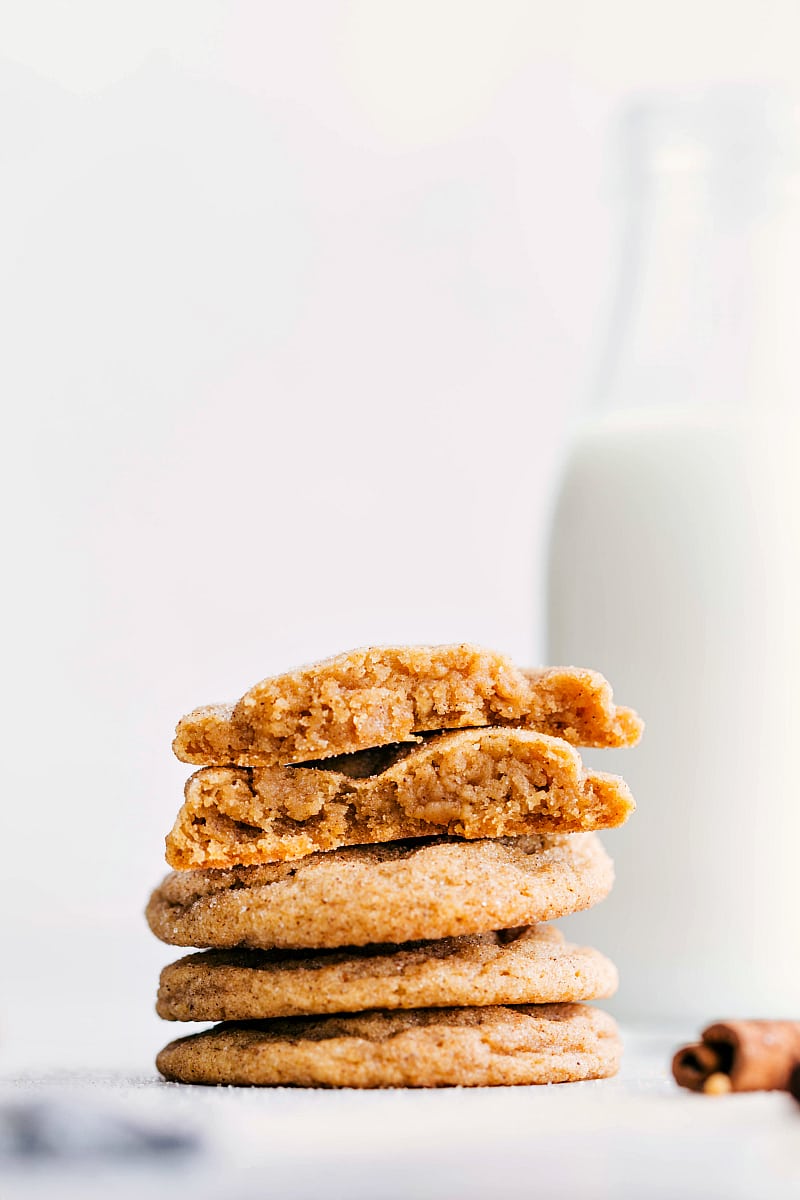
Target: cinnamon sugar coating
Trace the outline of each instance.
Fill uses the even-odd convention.
[[[586,1005],[560,1004],[533,1006],[430,1009],[226,1024],[171,1042],[157,1057],[157,1069],[169,1080],[190,1083],[257,1086],[390,1087],[489,1086],[555,1083],[608,1077],[617,1071],[621,1050],[616,1026],[610,1015]]]
[[[607,895],[613,883],[613,866],[596,834],[581,833],[469,841],[446,838],[355,847],[314,854],[293,862],[238,867],[226,870],[172,871],[152,894],[146,913],[152,933],[169,944],[202,948],[322,948],[438,939],[539,923],[592,906]]]
[[[616,990],[617,974],[613,964],[598,951],[569,944],[558,929],[549,924],[434,941],[322,951],[213,950],[188,956],[162,969],[156,1009],[162,1018],[181,1021],[246,1020],[364,1010],[582,1001],[610,996]]]

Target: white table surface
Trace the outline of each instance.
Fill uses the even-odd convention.
[[[120,1200],[191,1195],[193,1200],[245,1200],[250,1197],[405,1198],[539,1197],[689,1200],[710,1197],[762,1200],[800,1196],[800,1107],[784,1094],[761,1094],[708,1098],[683,1092],[673,1084],[667,1068],[676,1042],[675,1030],[625,1031],[626,1054],[622,1073],[615,1080],[547,1087],[368,1092],[181,1087],[160,1082],[144,1057],[140,1069],[30,1066],[6,1069],[0,1082],[0,1103],[46,1098],[68,1100],[72,1111],[118,1113],[199,1135],[200,1149],[173,1160],[38,1163],[0,1168],[0,1194],[3,1198],[104,1197]]]

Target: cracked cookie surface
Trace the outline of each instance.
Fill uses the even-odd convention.
[[[504,655],[468,644],[446,646],[372,647],[351,652],[259,682],[234,704],[201,706],[178,723],[173,748],[179,760],[198,765],[270,766],[304,762],[414,739],[418,734],[434,730],[502,725],[517,726],[560,737],[574,744],[600,747],[635,745],[643,724],[631,709],[616,707],[609,683],[596,672],[575,668],[520,669]]]
[[[554,926],[543,925],[434,941],[327,951],[276,952],[249,950],[209,951],[188,956],[162,969],[156,1009],[162,1018],[181,1021],[232,1021],[384,1009],[574,1002],[609,997],[617,988],[617,973],[612,963],[596,950],[569,944]]]
[[[613,883],[613,866],[596,834],[582,833],[470,841],[446,838],[355,847],[315,854],[295,861],[217,870],[172,871],[152,894],[146,917],[155,936],[170,944],[203,948],[319,948],[429,940],[535,924],[592,906],[607,895]]]
[[[166,1079],[179,1082],[229,1085],[355,1087],[359,1088],[517,1085],[555,1083],[608,1077],[617,1071],[621,1048],[614,1020],[604,1012],[586,1005],[557,1004],[533,1006],[434,1009],[226,1024],[171,1042],[157,1057],[157,1068]]]

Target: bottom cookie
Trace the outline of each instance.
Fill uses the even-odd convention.
[[[616,1026],[609,1014],[581,1003],[429,1009],[398,1012],[376,1011],[363,1014],[220,1024],[209,1030],[173,1041],[160,1052],[155,1063],[166,1080],[193,1084],[375,1088],[392,1087],[491,1086],[557,1083],[610,1077],[618,1070],[621,1048]]]

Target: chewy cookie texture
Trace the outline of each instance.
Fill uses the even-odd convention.
[[[615,705],[610,684],[594,671],[575,668],[520,669],[503,655],[470,644],[364,648],[260,682],[234,703],[197,709],[179,722],[173,747],[179,759],[200,767],[186,783],[183,806],[167,839],[167,861],[174,869],[152,893],[146,914],[152,933],[168,944],[200,949],[162,970],[156,1009],[165,1020],[223,1022],[170,1044],[158,1055],[157,1068],[168,1081],[242,1086],[387,1087],[489,1086],[601,1079],[616,1072],[621,1049],[612,1018],[583,1002],[613,995],[617,970],[598,950],[570,945],[547,921],[601,902],[613,884],[613,865],[594,831],[622,825],[635,806],[623,779],[585,768],[575,746],[633,746],[643,727],[635,711]]]
[[[186,786],[184,804],[166,843],[168,864],[177,869],[214,868],[297,859],[319,850],[444,834],[473,838],[514,836],[551,831],[564,832],[592,830],[622,825],[634,807],[629,790],[620,777],[585,771],[578,753],[562,740],[524,730],[491,728],[443,733],[416,744],[393,746],[320,761],[319,767],[207,768],[192,775]]]
[[[611,962],[597,951],[568,944],[556,928],[542,925],[434,941],[327,951],[276,952],[231,950],[196,953],[163,968],[156,1011],[165,1019],[183,1021],[235,1021],[367,1010],[549,1003],[598,999],[615,993],[618,973]]]
[[[574,668],[557,668],[521,671],[507,657],[476,646],[463,644],[450,646],[387,647],[358,650],[258,683],[233,705],[209,705],[195,710],[179,722],[173,747],[178,759],[198,765],[268,766],[293,764],[405,741],[427,731],[495,725],[525,728],[559,737],[573,744],[599,747],[635,745],[643,726],[633,710],[615,707],[609,683],[598,673]]]
[[[486,1086],[552,1083],[602,1078],[616,1073],[621,1047],[613,1018],[586,1005],[557,1004],[532,1006],[436,1009],[227,1024],[171,1042],[157,1057],[157,1067],[168,1080],[205,1084],[280,1085],[369,1088],[396,1087]]]
[[[586,908],[606,897],[613,883],[613,865],[595,833],[468,841],[443,838],[352,848],[313,855],[295,862],[212,870],[172,872],[153,893],[146,912],[152,933],[172,945],[217,948],[243,946],[268,949],[325,948],[436,939],[539,923]]]

